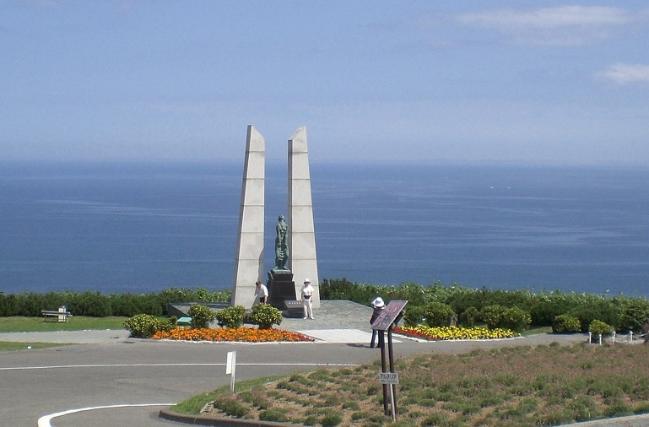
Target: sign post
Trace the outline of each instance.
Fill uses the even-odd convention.
[[[390,391],[391,411],[393,422],[396,422],[396,414],[395,395],[396,385],[399,381],[398,373],[394,372],[389,372],[385,373],[381,372],[378,376],[380,383],[385,386],[386,384],[390,386]]]
[[[403,315],[404,309],[408,301],[402,300],[394,300],[389,302],[372,324],[371,327],[379,332],[378,340],[381,351],[381,363],[382,371],[379,375],[379,379],[383,386],[383,397],[384,415],[392,414],[393,421],[395,421],[398,414],[396,391],[396,384],[398,384],[398,375],[394,370],[394,363],[392,337],[392,326],[399,321]],[[385,348],[385,334],[386,330],[388,334],[388,346],[389,370],[387,370]],[[388,384],[389,386],[391,412],[388,411]]]
[[[234,393],[235,389],[236,364],[236,351],[232,351],[227,353],[226,366],[226,375],[231,375],[230,388],[231,392]]]

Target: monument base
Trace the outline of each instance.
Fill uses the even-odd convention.
[[[287,305],[284,301],[295,301],[295,285],[293,279],[293,273],[289,270],[279,270],[271,269],[268,274],[268,281],[267,281],[269,292],[269,304],[283,311],[288,309]]]

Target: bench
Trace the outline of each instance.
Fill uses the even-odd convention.
[[[65,322],[73,315],[69,311],[51,310],[41,310],[41,314],[44,318],[45,321],[50,320],[60,322]]]

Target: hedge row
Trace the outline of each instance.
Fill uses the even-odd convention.
[[[226,302],[230,300],[230,291],[212,291],[202,288],[193,289],[183,288],[170,288],[157,293],[129,294],[102,294],[98,292],[61,292],[6,294],[0,294],[0,316],[41,316],[41,310],[54,310],[63,305],[74,315],[99,317],[108,316],[123,316],[130,317],[138,314],[167,315],[167,302]]]
[[[486,307],[499,306],[506,308],[517,308],[530,314],[532,326],[551,326],[556,316],[568,314],[579,319],[581,331],[587,332],[591,320],[600,320],[623,332],[631,330],[638,332],[649,318],[649,300],[645,298],[620,296],[612,297],[593,294],[555,291],[537,293],[525,290],[470,289],[458,285],[446,286],[438,282],[430,286],[424,286],[409,282],[398,286],[387,286],[357,283],[342,279],[325,279],[320,285],[320,294],[322,299],[347,299],[363,304],[369,304],[375,297],[380,296],[385,300],[402,299],[408,300],[409,312],[422,312],[433,303],[441,303],[449,305],[461,323],[471,323],[480,318]]]

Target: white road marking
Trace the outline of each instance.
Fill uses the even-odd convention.
[[[89,407],[69,410],[46,415],[39,418],[38,421],[38,427],[52,427],[51,420],[58,417],[80,412],[89,411],[100,409],[125,408],[123,407],[138,407],[161,406],[170,406],[176,403],[150,403],[148,404],[125,404],[102,406]]]
[[[179,367],[186,366],[190,367],[195,366],[225,366],[225,363],[155,363],[151,364],[92,364],[70,365],[33,366],[4,367],[0,368],[0,371],[13,371],[32,370],[55,369],[85,368],[124,367]],[[279,362],[262,362],[258,363],[237,363],[238,366],[323,366],[342,367],[357,366],[360,364],[346,363],[325,363]]]

